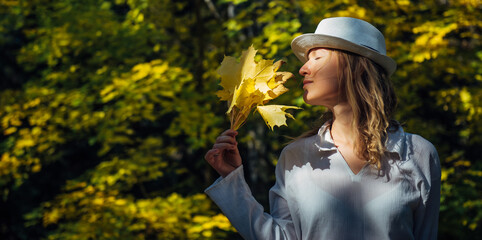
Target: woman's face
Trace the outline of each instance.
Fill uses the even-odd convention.
[[[300,75],[304,76],[303,85],[304,93],[303,97],[305,102],[311,105],[322,105],[331,108],[340,102],[339,93],[339,85],[337,73],[338,69],[338,62],[337,55],[331,50],[321,48],[311,49],[308,56],[308,60],[299,70]]]

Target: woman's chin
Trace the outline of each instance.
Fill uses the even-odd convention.
[[[312,101],[309,100],[311,100],[307,95],[307,93],[306,90],[303,96],[303,99],[306,104],[312,105]]]

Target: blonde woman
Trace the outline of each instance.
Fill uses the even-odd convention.
[[[400,125],[390,119],[397,101],[389,78],[396,68],[396,64],[386,53],[384,37],[374,26],[362,20],[344,17],[323,19],[314,33],[304,34],[292,40],[293,53],[304,63],[299,72],[303,77],[304,100],[307,104],[324,106],[330,111],[321,127],[303,135],[283,149],[276,167],[276,184],[269,190],[270,213],[265,213],[262,206],[254,199],[244,178],[242,162],[237,146],[235,131],[227,130],[218,137],[212,149],[206,153],[205,159],[222,176],[205,191],[221,209],[241,235],[246,239],[414,239],[436,239],[440,198],[440,165],[436,149],[430,142],[417,135],[405,133]]]

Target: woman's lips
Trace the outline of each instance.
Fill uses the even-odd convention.
[[[306,78],[303,82],[303,86],[305,86],[311,83],[312,83],[314,82],[310,80],[306,80]]]

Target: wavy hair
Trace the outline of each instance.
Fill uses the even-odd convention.
[[[354,148],[356,154],[375,166],[380,170],[382,166],[381,159],[386,151],[385,145],[388,131],[396,131],[399,126],[398,122],[391,120],[394,110],[397,104],[397,99],[389,77],[383,68],[368,58],[348,52],[333,49],[332,53],[337,55],[338,63],[338,77],[340,86],[339,91],[342,98],[347,100],[353,111],[353,120],[352,125],[357,137]],[[303,134],[299,138],[308,137],[316,134],[322,123],[333,120],[333,116],[331,112],[326,112],[321,118],[321,122],[313,129]]]

